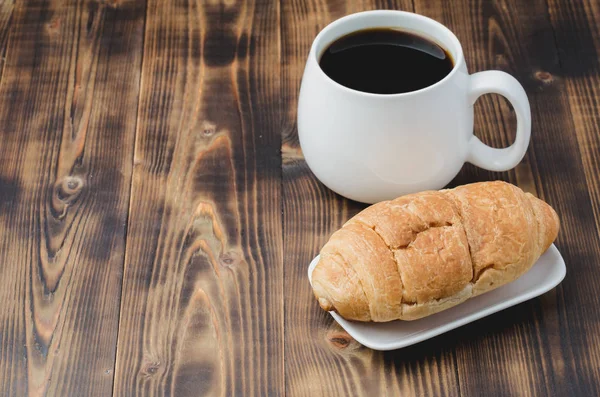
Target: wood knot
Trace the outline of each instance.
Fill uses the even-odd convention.
[[[344,349],[348,348],[353,341],[353,339],[347,332],[343,331],[332,331],[328,333],[327,338],[328,342],[336,349]]]
[[[143,376],[149,377],[153,376],[158,373],[161,364],[158,360],[154,362],[146,362],[142,367],[141,372]]]
[[[240,255],[234,252],[230,251],[225,253],[224,253],[219,256],[219,261],[222,266],[227,267],[232,267],[236,265],[240,262]]]
[[[65,179],[63,184],[65,187],[65,191],[69,193],[73,193],[79,190],[83,183],[82,182],[80,178],[70,176],[66,178]]]
[[[213,123],[206,121],[205,120],[202,124],[202,135],[208,137],[213,136],[216,132],[216,125]]]
[[[61,22],[59,18],[54,18],[54,19],[47,23],[46,26],[47,29],[49,33],[53,34],[57,33],[60,29]]]
[[[67,176],[57,183],[57,188],[56,188],[58,199],[66,203],[71,202],[78,196],[82,189],[84,185],[83,181],[80,177],[74,176]]]
[[[553,82],[554,78],[553,75],[548,72],[544,71],[537,71],[535,74],[535,78],[545,84],[549,84]]]

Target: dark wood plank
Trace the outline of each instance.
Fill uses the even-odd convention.
[[[0,83],[5,62],[7,45],[11,24],[14,7],[14,1],[3,1],[0,5]]]
[[[0,264],[0,395],[109,395],[112,389],[118,324],[119,301],[132,163],[141,60],[144,7],[140,2],[121,2],[110,6],[100,2],[22,1],[15,6],[0,91]]]
[[[281,197],[280,112],[279,8],[277,1],[155,1],[149,1],[146,24],[142,85],[129,221],[114,395],[194,396],[207,395],[283,395],[283,286]]]
[[[582,162],[572,120],[567,88],[560,76],[560,67],[545,1],[522,2],[514,0],[501,0],[490,2],[468,1],[458,5],[436,0],[417,0],[417,11],[436,18],[454,30],[463,44],[470,72],[491,68],[502,69],[516,76],[526,88],[532,108],[533,126],[531,146],[524,163],[511,172],[500,175],[478,171],[471,173],[472,167],[466,167],[459,179],[462,184],[483,175],[488,179],[501,177],[537,194],[551,204],[561,216],[562,227],[557,243],[569,268],[567,278],[558,288],[542,297],[497,314],[463,328],[461,342],[456,346],[461,387],[465,395],[480,395],[482,389],[491,395],[597,395],[597,362],[598,313],[595,309],[600,272],[597,265],[600,248],[597,229],[591,216],[592,204],[585,182],[586,168]],[[514,121],[510,109],[495,97],[477,104],[478,122],[485,140],[505,144],[513,137]]]
[[[566,89],[566,96],[570,104],[574,128],[562,132],[570,137],[575,136],[579,145],[579,152],[586,178],[578,175],[577,186],[584,194],[589,194],[592,209],[587,206],[579,211],[581,223],[580,235],[600,235],[600,60],[600,2],[592,0],[573,2],[548,0],[550,17],[557,46],[561,69],[561,73]],[[570,300],[574,311],[569,311],[567,319],[570,323],[571,338],[574,342],[572,348],[573,354],[581,364],[567,373],[577,379],[578,384],[576,390],[587,395],[600,395],[600,313],[595,309],[598,302],[598,284],[600,280],[600,249],[594,250],[588,248],[576,253],[587,260],[577,264],[578,281],[572,280]],[[573,249],[586,248],[573,241]],[[596,230],[591,227],[594,218]],[[566,162],[565,169],[571,167]]]
[[[317,181],[304,162],[297,138],[296,123],[297,96],[306,57],[313,39],[321,28],[331,21],[349,13],[378,8],[412,10],[412,2],[376,1],[319,1],[315,2],[287,1],[282,3],[282,61],[283,67],[282,96],[285,118],[283,128],[284,257],[285,289],[285,347],[286,394],[294,396],[326,396],[359,395],[368,396],[391,395],[459,395],[459,388],[452,346],[457,333],[440,337],[433,341],[395,352],[383,353],[370,350],[361,346],[339,327],[330,316],[319,308],[313,296],[306,276],[307,266],[333,232],[364,206],[337,196]]]
[[[549,6],[549,12],[557,44],[562,74],[564,78],[568,99],[570,104],[574,122],[574,132],[578,141],[590,196],[596,225],[600,230],[600,89],[600,31],[598,27],[600,22],[600,5],[597,1],[563,2],[565,1],[548,0]]]

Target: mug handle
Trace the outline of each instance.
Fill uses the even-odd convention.
[[[517,127],[515,142],[509,147],[500,149],[489,147],[474,135],[470,139],[467,161],[479,167],[493,171],[505,171],[515,167],[523,159],[529,143],[531,132],[531,116],[530,107],[526,93],[520,83],[511,75],[501,71],[484,71],[470,75],[469,101],[473,104],[482,95],[490,93],[500,94],[506,98],[512,105],[516,113]]]

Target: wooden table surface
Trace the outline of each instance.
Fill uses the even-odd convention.
[[[152,396],[249,395],[332,396],[435,395],[458,396],[592,396],[600,394],[600,6],[599,0],[395,0],[222,0],[132,1],[2,0],[0,7],[0,390],[1,396]],[[352,12],[378,8],[409,10],[435,18],[453,30],[461,40],[470,70],[502,69],[518,77],[530,97],[533,121],[531,145],[523,162],[511,172],[492,173],[466,165],[452,185],[492,179],[505,179],[549,202],[559,213],[563,225],[556,244],[569,267],[564,283],[547,294],[410,348],[384,353],[363,348],[319,309],[309,287],[305,269],[332,232],[364,206],[335,195],[316,180],[304,163],[296,132],[296,105],[301,76],[312,39],[329,22]],[[515,116],[503,98],[488,95],[476,103],[476,133],[485,142],[500,148],[514,139]]]

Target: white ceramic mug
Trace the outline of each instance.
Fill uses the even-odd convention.
[[[503,171],[515,167],[524,156],[530,139],[531,121],[530,108],[525,91],[515,78],[501,71],[486,71],[469,75],[460,43],[454,34],[446,27],[430,18],[407,12],[378,10],[353,14],[335,21],[322,30],[313,42],[303,76],[298,107],[298,133],[303,154],[311,170],[327,187],[344,196],[361,202],[372,203],[419,191],[442,188],[455,177],[466,161],[492,171]],[[448,51],[454,61],[454,68],[446,77],[431,86],[412,92],[386,95],[357,91],[338,84],[326,75],[319,66],[320,55],[338,38],[355,31],[377,27],[394,28],[414,33],[437,43]],[[473,134],[474,104],[478,97],[487,93],[501,94],[510,101],[515,111],[517,120],[516,140],[509,148],[497,149],[485,145]]]

